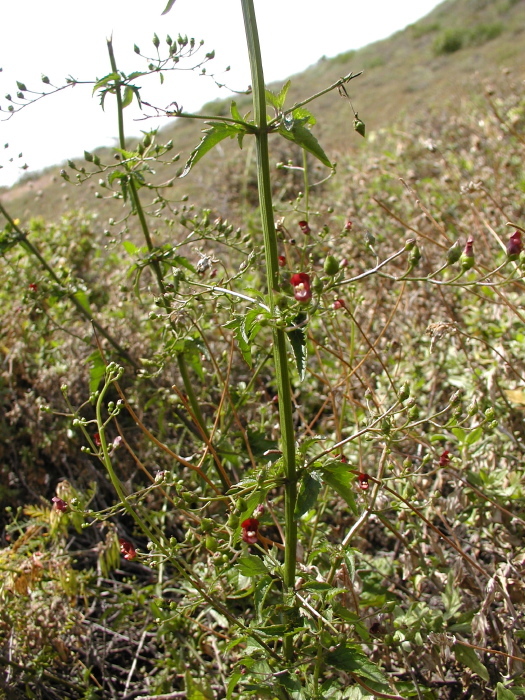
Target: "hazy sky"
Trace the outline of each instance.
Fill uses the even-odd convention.
[[[215,50],[217,56],[208,66],[208,72],[215,72],[218,80],[237,90],[245,89],[250,83],[240,1],[236,0],[177,0],[169,15],[161,16],[167,0],[52,0],[46,3],[41,0],[26,0],[22,3],[11,3],[3,9],[0,30],[0,106],[6,110],[5,93],[16,94],[16,80],[35,90],[42,89],[41,74],[45,74],[58,86],[68,74],[79,80],[93,80],[110,72],[105,39],[112,33],[119,67],[126,72],[142,69],[146,66],[133,51],[134,44],[153,55],[152,36],[157,33],[162,42],[168,33],[175,39],[179,33],[204,40],[205,51]],[[324,55],[330,57],[386,37],[427,14],[442,0],[255,0],[266,82],[283,79],[308,67]],[[78,156],[83,150],[113,143],[117,130],[114,111],[109,102],[104,113],[90,87],[80,85],[28,107],[8,121],[0,122],[0,185],[12,183],[22,172],[19,167],[26,162],[32,170],[57,163],[66,158]],[[187,110],[197,110],[205,102],[230,95],[226,89],[219,90],[211,80],[190,73],[176,72],[159,92],[158,80],[151,79],[142,91],[144,98],[163,106],[175,100]],[[135,135],[153,126],[153,122],[136,122],[137,111],[127,108],[127,135]],[[231,72],[222,73],[229,64]]]

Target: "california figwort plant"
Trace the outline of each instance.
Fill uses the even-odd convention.
[[[365,137],[365,128],[348,95],[358,73],[350,73],[313,95],[289,104],[290,82],[275,91],[265,85],[253,0],[241,0],[251,69],[252,92],[210,116],[187,114],[175,101],[163,108],[148,102],[142,81],[187,66],[204,76],[214,55],[193,39],[154,36],[152,52],[133,47],[139,69],[124,73],[108,40],[108,74],[88,83],[103,105],[113,99],[117,106],[118,145],[110,152],[84,152],[84,163],[69,161],[60,173],[68,188],[93,184],[94,201],[113,209],[98,234],[95,219],[71,217],[53,225],[37,220],[22,224],[1,202],[5,296],[18,299],[1,346],[21,410],[5,405],[12,424],[32,419],[32,449],[18,450],[37,474],[40,463],[67,463],[69,471],[49,481],[45,499],[10,514],[0,564],[7,577],[0,588],[2,657],[9,685],[38,693],[38,684],[73,697],[297,698],[440,698],[451,683],[508,700],[521,685],[523,654],[507,630],[523,628],[521,558],[512,548],[523,532],[523,436],[511,404],[524,404],[521,363],[522,227],[509,220],[510,235],[492,221],[488,240],[474,214],[481,185],[463,187],[464,223],[449,230],[424,202],[438,199],[432,177],[417,192],[395,179],[395,197],[381,198],[389,155],[376,190],[378,165],[343,169],[344,195],[336,189],[335,165],[317,140],[310,104],[323,94],[351,104],[350,129]],[[256,169],[247,159],[243,177],[257,177],[257,217],[240,206],[227,215],[214,200],[198,210],[181,188],[214,167],[226,179],[231,147],[252,143]],[[183,162],[160,130],[146,129],[137,143],[126,138],[125,108],[135,99],[148,117],[161,114],[204,123],[204,134]],[[43,91],[20,82],[16,100],[9,93],[7,116],[50,94],[84,82],[69,77],[62,86],[43,75]],[[287,158],[275,171],[270,150],[277,139]],[[459,167],[444,154],[439,162],[447,177]],[[84,624],[90,631],[90,652],[83,655]],[[50,636],[41,635],[32,619],[44,619]],[[26,351],[27,367],[16,363],[20,346]],[[497,210],[511,208],[504,191]]]

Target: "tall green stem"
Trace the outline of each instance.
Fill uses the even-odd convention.
[[[258,186],[270,307],[274,313],[276,293],[280,292],[277,241],[275,229],[271,190],[265,88],[260,48],[253,0],[241,0],[251,69],[257,158]],[[274,358],[278,394],[282,449],[285,475],[285,551],[284,582],[286,591],[293,591],[295,582],[297,535],[297,523],[294,516],[297,493],[297,473],[295,459],[295,440],[285,331],[281,328],[273,328]],[[293,638],[287,635],[283,642],[284,657],[290,662],[293,658]]]

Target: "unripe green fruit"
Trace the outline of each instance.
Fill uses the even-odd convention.
[[[212,535],[208,534],[205,539],[205,545],[208,550],[212,552],[216,552],[218,548],[218,543],[216,539]]]
[[[324,270],[327,275],[334,276],[339,272],[340,266],[338,261],[332,254],[326,257],[324,264]]]

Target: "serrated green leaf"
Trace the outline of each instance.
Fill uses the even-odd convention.
[[[307,358],[306,331],[306,325],[305,323],[307,316],[301,313],[294,320],[294,322],[297,327],[287,333],[293,350],[299,375],[301,381],[303,381],[306,374]]]
[[[459,643],[452,646],[457,662],[466,666],[487,682],[490,680],[488,670],[478,657],[474,649],[462,645]]]
[[[295,509],[294,518],[298,519],[312,508],[316,503],[321,486],[320,475],[316,472],[306,473],[301,481]]]
[[[292,111],[292,115],[295,121],[305,125],[307,124],[311,126],[315,125],[318,121],[316,119],[310,111],[304,108],[297,108]]]
[[[257,556],[248,554],[240,558],[235,567],[243,576],[250,577],[268,574],[268,570],[261,559]]]
[[[122,244],[126,252],[130,255],[135,255],[140,252],[140,248],[138,247],[130,241],[122,241]]]
[[[353,476],[344,463],[334,463],[329,465],[325,465],[321,470],[323,480],[337,492],[347,503],[354,514],[357,515],[357,510],[354,493],[352,488]]]
[[[198,146],[192,151],[180,177],[185,177],[199,160],[208,152],[220,142],[227,138],[232,138],[244,132],[243,126],[239,125],[227,124],[219,122],[210,123],[211,128],[205,131],[202,139]]]
[[[289,130],[283,126],[279,127],[278,132],[285,138],[294,142],[314,156],[327,167],[333,168],[332,164],[317,140],[308,128],[299,123],[295,122]]]
[[[238,316],[227,323],[223,326],[233,331],[234,336],[242,356],[249,367],[252,367],[251,347],[246,330],[245,321],[245,317]]]
[[[516,700],[516,695],[509,689],[505,687],[502,683],[498,682],[496,686],[496,700]]]
[[[96,392],[100,384],[105,375],[106,366],[99,350],[98,349],[91,353],[87,359],[89,366],[90,379],[89,380],[89,389],[90,393]]]
[[[105,86],[112,82],[120,80],[120,76],[117,72],[113,72],[108,74],[98,81],[95,84],[93,88],[93,94],[100,88]]]

